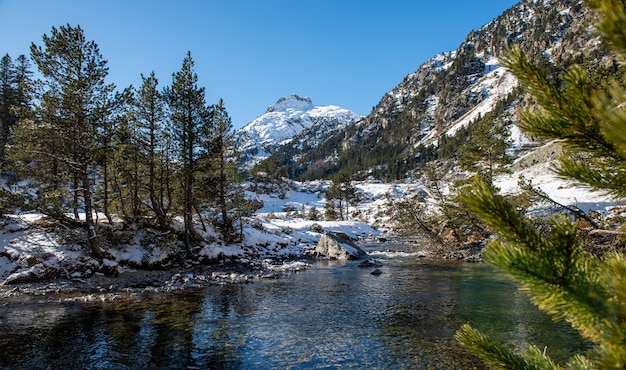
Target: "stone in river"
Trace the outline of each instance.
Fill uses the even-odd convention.
[[[321,236],[321,237],[316,247],[313,251],[313,255],[320,257],[345,261],[359,259],[366,257],[368,255],[352,241],[347,235],[340,233],[334,233],[330,232]]]

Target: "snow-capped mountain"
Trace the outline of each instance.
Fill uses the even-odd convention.
[[[309,146],[319,134],[328,134],[337,132],[343,129],[349,124],[357,121],[363,117],[347,109],[332,105],[320,106],[314,105],[310,97],[301,97],[293,93],[290,97],[282,97],[263,114],[255,119],[237,132],[236,137],[238,150],[241,156],[241,162],[246,168],[250,168],[275,152],[277,148],[290,143],[298,136],[300,141],[304,140]]]
[[[583,0],[523,0],[481,28],[470,32],[456,50],[436,55],[402,80],[396,87],[384,95],[368,116],[345,130],[327,138],[313,149],[305,147],[299,151],[293,150],[276,158],[290,176],[300,180],[326,178],[339,171],[361,174],[387,180],[406,179],[424,163],[433,159],[452,158],[459,144],[450,139],[471,123],[487,116],[494,124],[508,129],[516,145],[510,149],[519,156],[525,150],[531,150],[517,126],[517,112],[532,103],[512,73],[502,66],[502,60],[513,45],[517,45],[554,79],[572,63],[582,64],[586,69],[615,68],[616,62],[601,49],[596,33],[590,27],[593,15]]]

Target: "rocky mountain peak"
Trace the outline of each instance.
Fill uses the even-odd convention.
[[[597,68],[610,61],[599,47],[597,35],[588,28],[593,16],[583,0],[523,0],[481,28],[470,32],[456,50],[438,54],[420,66],[416,71],[405,76],[397,86],[383,96],[367,117],[341,131],[318,141],[318,145],[284,145],[288,150],[273,156],[290,176],[302,180],[326,177],[337,171],[365,174],[388,180],[398,180],[410,176],[426,162],[435,158],[443,158],[446,151],[454,152],[450,139],[473,123],[487,116],[493,123],[514,132],[519,132],[517,125],[517,111],[523,106],[530,104],[514,75],[500,64],[513,45],[517,45],[552,78],[558,78],[560,72],[573,63],[583,64],[587,68]],[[519,155],[526,149],[516,139],[510,152]]]
[[[308,97],[301,97],[297,94],[293,94],[288,97],[281,97],[275,104],[271,106],[267,109],[266,113],[277,112],[284,112],[290,109],[295,110],[306,110],[313,107],[312,100]]]
[[[338,106],[330,105],[321,106],[315,105],[309,97],[301,97],[295,93],[288,97],[282,97],[263,114],[252,121],[236,133],[236,139],[240,157],[240,162],[245,168],[250,168],[271,155],[279,148],[296,140],[298,146],[315,146],[325,137],[343,130],[346,126],[355,122],[363,117],[347,109]]]

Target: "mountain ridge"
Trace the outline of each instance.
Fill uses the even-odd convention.
[[[347,125],[363,117],[348,109],[333,105],[314,105],[310,97],[301,97],[295,93],[288,97],[282,97],[273,105],[268,107],[265,113],[261,115],[236,132],[236,141],[240,157],[240,164],[247,169],[251,168],[256,164],[272,155],[278,148],[289,143],[297,136],[306,137],[313,141],[318,136],[316,131],[322,131],[326,134],[333,133],[342,129]]]
[[[301,151],[295,141],[276,149],[271,159],[280,165],[289,177],[300,180],[327,178],[340,171],[388,180],[399,180],[411,176],[424,161],[439,158],[442,142],[473,121],[488,115],[492,115],[494,124],[505,126],[517,135],[517,112],[533,103],[518,85],[515,77],[501,65],[500,60],[513,45],[518,45],[553,78],[557,79],[559,74],[572,63],[580,63],[591,69],[613,64],[607,57],[607,52],[599,47],[598,37],[590,30],[592,13],[581,0],[522,0],[479,29],[470,31],[456,50],[438,54],[424,63],[414,72],[406,75],[398,85],[384,95],[369,115],[333,135],[328,136],[315,147],[300,145]],[[522,138],[517,140],[517,144],[528,141]],[[524,149],[519,145],[514,150]]]

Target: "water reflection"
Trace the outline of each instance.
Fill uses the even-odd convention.
[[[4,330],[0,335],[0,366],[10,368],[178,368],[203,369],[328,368],[347,367],[370,368],[466,368],[477,364],[454,344],[453,334],[462,323],[469,321],[485,331],[524,346],[529,342],[549,345],[549,352],[563,358],[584,346],[567,325],[556,325],[530,305],[515,289],[514,285],[486,266],[478,265],[421,263],[412,256],[384,255],[383,275],[375,276],[353,264],[321,263],[311,270],[283,279],[250,284],[207,288],[203,290],[131,298],[115,304],[83,305],[9,305],[0,310],[0,324]],[[41,312],[51,312],[50,319],[26,322],[15,318],[30,310],[30,316],[41,317]]]

